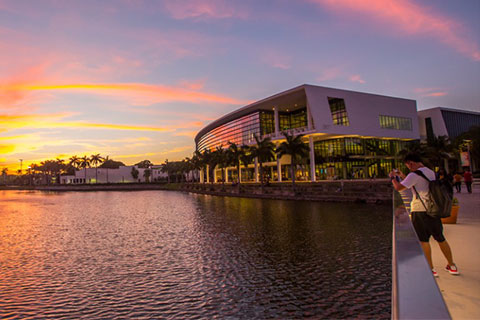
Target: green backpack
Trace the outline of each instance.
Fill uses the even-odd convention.
[[[427,204],[425,204],[415,188],[414,189],[418,198],[419,198],[426,210],[427,214],[433,217],[445,218],[451,216],[451,210],[453,202],[453,187],[451,183],[446,179],[436,180],[430,180],[426,177],[422,171],[418,170],[413,172],[422,177],[428,181],[429,190]]]

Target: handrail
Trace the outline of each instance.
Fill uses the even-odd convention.
[[[393,199],[393,219],[392,252],[392,319],[451,319],[450,315],[441,293],[426,260],[410,220],[409,214],[404,205],[399,193],[394,190]]]

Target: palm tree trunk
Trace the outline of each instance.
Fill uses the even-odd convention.
[[[294,155],[291,155],[291,167],[292,183],[292,189],[295,195],[295,180],[296,172],[295,167],[296,165],[294,159]]]
[[[98,175],[97,164],[95,165],[96,173],[96,180],[95,182],[97,185],[98,181]]]

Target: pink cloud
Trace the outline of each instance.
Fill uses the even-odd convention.
[[[276,68],[286,70],[291,68],[291,57],[284,53],[279,50],[270,49],[266,49],[261,55],[261,61],[266,64],[274,68]]]
[[[363,84],[365,83],[365,80],[361,78],[361,76],[357,74],[356,74],[349,76],[349,80],[353,82],[357,82]]]
[[[330,10],[336,14],[355,13],[363,15],[362,20],[368,19],[368,22],[378,24],[379,29],[392,28],[391,32],[402,32],[408,35],[427,35],[445,44],[476,61],[480,61],[480,50],[478,44],[473,39],[469,39],[466,35],[466,31],[461,23],[451,18],[433,11],[429,8],[417,4],[410,0],[307,0]]]
[[[316,79],[317,81],[322,82],[330,80],[337,78],[341,75],[342,71],[338,68],[337,67],[333,67],[331,68],[327,68],[322,71],[320,75]]]
[[[237,8],[232,5],[233,2],[221,0],[169,0],[164,3],[165,10],[175,19],[181,20],[186,19],[195,19],[199,20],[206,19],[216,19],[239,18],[244,19],[248,16],[245,10]]]

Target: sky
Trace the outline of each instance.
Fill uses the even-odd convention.
[[[190,157],[195,149],[194,137],[201,128],[223,115],[252,102],[305,83],[310,84],[379,94],[416,100],[418,110],[439,106],[480,112],[480,0],[230,0],[102,0],[0,0],[0,169],[7,167],[12,172],[20,168],[20,158],[24,167],[48,159],[88,155],[99,153],[129,165],[147,159],[156,164]]]

